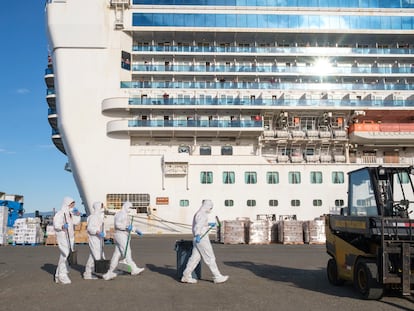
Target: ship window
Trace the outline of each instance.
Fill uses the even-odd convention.
[[[178,149],[178,153],[190,153],[190,147],[188,146],[182,145],[184,146],[179,146]]]
[[[121,51],[121,68],[122,68],[126,70],[130,70],[131,68],[131,54],[125,51]]]
[[[344,200],[340,199],[336,199],[338,200],[335,200],[334,205],[335,203],[335,207],[343,207],[344,205]]]
[[[211,146],[200,146],[200,155],[211,155]]]
[[[109,209],[121,209],[123,202],[127,201],[128,197],[128,195],[126,194],[107,194],[106,201],[107,199],[106,206]]]
[[[267,172],[266,175],[266,179],[268,184],[278,184],[279,182],[279,173],[277,172]]]
[[[295,200],[291,200],[291,206],[294,207],[299,207],[300,205],[300,200],[294,199]]]
[[[277,207],[278,205],[278,200],[272,199],[270,200],[269,201],[269,206],[272,207]]]
[[[234,206],[234,201],[232,200],[228,200],[230,199],[224,201],[224,205],[227,207],[231,207]]]
[[[232,155],[233,153],[233,151],[232,146],[222,146],[221,149],[221,155]]]
[[[223,172],[223,183],[226,184],[234,184],[235,182],[235,173],[232,171],[227,171]]]
[[[183,199],[179,201],[179,206],[182,207],[188,207],[189,205],[189,200]]]
[[[310,171],[310,176],[311,184],[321,184],[322,182],[322,172],[316,171],[312,171],[311,173]]]
[[[255,172],[245,172],[245,183],[248,184],[256,184],[257,182],[257,173]]]
[[[201,184],[212,184],[213,182],[213,172],[209,171],[202,171],[200,174],[200,180]]]
[[[408,184],[410,181],[409,175],[405,172],[401,172],[403,173],[398,173],[398,183],[403,184]]]
[[[121,209],[124,202],[128,201],[132,203],[132,209],[136,209],[137,213],[147,213],[147,209],[150,203],[150,198],[149,194],[107,194],[106,199],[106,204],[107,208],[112,209]]]
[[[256,206],[256,200],[249,199],[248,201],[247,199],[247,205],[248,207],[252,207]]]
[[[314,199],[316,200],[313,200],[313,206],[318,207],[322,206],[322,200],[318,199]]]
[[[336,171],[332,172],[332,183],[335,184],[343,184],[344,182],[344,173],[339,171]]]
[[[300,184],[301,182],[301,176],[300,172],[289,172],[288,179],[289,177],[289,183],[292,184]]]

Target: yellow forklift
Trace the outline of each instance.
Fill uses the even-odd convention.
[[[414,197],[414,189],[413,185],[414,173],[414,167],[366,167],[350,172],[348,177],[348,206],[341,209],[340,215],[326,215],[326,246],[327,252],[331,257],[327,264],[327,275],[330,283],[334,285],[341,285],[347,282],[352,282],[359,293],[366,299],[380,299],[387,289],[399,290],[403,295],[410,295],[414,285],[414,220],[409,217],[413,209]]]

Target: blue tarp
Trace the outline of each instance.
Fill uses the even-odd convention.
[[[22,217],[24,212],[23,205],[23,203],[7,200],[0,200],[0,206],[7,206],[9,211],[8,216],[7,227],[12,227],[13,226],[16,219]]]

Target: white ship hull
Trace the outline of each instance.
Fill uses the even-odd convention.
[[[134,14],[161,14],[167,10],[172,13],[200,14],[200,6],[158,6],[134,5],[132,1],[71,0],[51,1],[47,4],[47,24],[52,58],[49,64],[54,73],[45,77],[53,96],[48,97],[49,106],[54,110],[49,119],[54,130],[54,143],[67,155],[70,168],[87,211],[94,201],[103,201],[110,213],[116,211],[126,199],[134,203],[135,220],[144,232],[157,233],[189,232],[193,214],[199,207],[203,199],[212,199],[215,205],[213,215],[222,220],[232,220],[239,217],[281,219],[292,215],[300,220],[310,220],[328,213],[339,213],[340,208],[347,204],[347,172],[365,165],[412,165],[414,157],[414,132],[406,129],[398,130],[400,134],[347,132],[351,124],[363,121],[409,123],[414,115],[410,87],[396,91],[379,87],[368,89],[374,80],[385,78],[387,74],[365,74],[353,71],[354,58],[364,68],[372,68],[383,51],[375,41],[370,42],[379,52],[373,55],[321,41],[319,47],[297,46],[297,29],[231,29],[221,26],[212,30],[205,27],[168,27],[135,25]],[[312,59],[329,55],[341,70],[331,67],[325,77],[336,77],[344,82],[313,82],[314,77],[322,80]],[[414,53],[410,50],[402,56],[389,51],[382,61],[390,66],[399,61],[405,67],[414,62]],[[400,30],[401,40],[387,35],[384,29],[383,41],[395,45],[398,40],[412,43],[413,29]],[[404,79],[409,85],[413,77],[412,72],[403,71],[389,77],[395,85]],[[341,31],[355,37],[346,44],[357,46],[357,35],[368,39],[369,31]],[[324,37],[325,32],[306,29],[301,41]],[[238,12],[229,7],[220,6],[216,8],[220,14],[249,13],[250,8],[244,7]],[[267,14],[287,14],[282,8],[271,8]],[[350,91],[346,86],[352,78],[352,84],[364,86]],[[330,40],[338,40],[339,30],[332,29]],[[215,12],[211,6],[202,6],[206,14]],[[381,98],[381,105],[374,105],[374,98]],[[360,14],[369,16],[372,12],[367,9]],[[263,46],[263,50],[253,50],[252,46]],[[363,100],[355,107],[354,100]],[[321,9],[318,14],[329,14]]]

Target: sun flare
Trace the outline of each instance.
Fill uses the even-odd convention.
[[[316,75],[317,74],[321,76],[325,75],[331,71],[332,66],[329,60],[330,59],[322,58],[318,58],[317,60],[316,58],[314,65]]]

